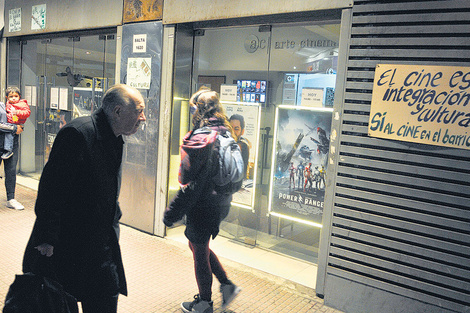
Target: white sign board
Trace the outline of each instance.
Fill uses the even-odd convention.
[[[133,36],[133,53],[144,53],[146,52],[146,48],[147,34],[138,34]]]
[[[237,99],[237,85],[221,85],[220,90],[220,100],[223,101],[231,101],[235,102]]]
[[[68,88],[60,88],[59,105],[59,109],[62,110],[68,110]]]
[[[59,103],[59,88],[55,87],[51,87],[50,92],[50,108],[54,109],[58,109]]]
[[[36,106],[36,97],[37,93],[36,90],[36,86],[25,85],[25,99],[31,107],[32,106]]]
[[[261,107],[256,104],[240,105],[229,103],[221,103],[224,107],[227,116],[231,125],[234,129],[234,138],[240,147],[246,170],[246,176],[243,181],[242,189],[233,195],[232,202],[243,208],[250,209],[254,208],[254,197],[257,178],[257,167],[259,140],[259,132]]]
[[[322,107],[323,105],[323,95],[324,93],[322,88],[311,88],[305,87],[302,89],[302,93],[301,106],[314,107]]]

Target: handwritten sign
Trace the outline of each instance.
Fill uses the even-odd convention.
[[[389,139],[464,149],[470,149],[470,67],[446,66],[390,65],[385,64],[380,64],[376,66],[368,132],[370,136]]]
[[[31,30],[38,30],[45,29],[46,25],[46,4],[40,4],[42,5],[38,5],[32,6],[31,25]]]
[[[150,89],[151,77],[151,58],[128,58],[127,75],[127,85],[140,89]]]
[[[9,32],[14,32],[21,31],[21,8],[17,8],[9,10]]]

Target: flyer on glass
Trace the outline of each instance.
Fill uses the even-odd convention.
[[[322,108],[300,108],[296,106],[279,106],[276,111],[273,155],[269,210],[271,214],[317,224],[321,224],[323,212],[327,164],[329,149],[332,114],[332,109]]]

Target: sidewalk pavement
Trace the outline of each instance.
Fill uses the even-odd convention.
[[[184,301],[190,301],[197,292],[197,286],[195,281],[192,256],[187,245],[171,240],[150,235],[129,227],[122,225],[120,240],[128,284],[129,295],[119,297],[118,313],[152,313],[181,312],[180,303]],[[316,297],[314,290],[226,259],[220,258],[231,280],[241,287],[242,291],[239,295],[224,312],[229,313],[269,313],[306,312],[341,313],[340,311],[325,306],[322,299]],[[35,219],[34,206],[36,191],[17,184],[16,199],[26,207],[22,212],[6,208],[6,199],[3,181],[0,181],[0,252],[0,310],[3,310],[6,293],[16,274],[21,274],[22,256]],[[220,313],[221,299],[218,282],[214,277],[213,290],[214,312]]]

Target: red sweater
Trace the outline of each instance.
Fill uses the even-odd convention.
[[[6,105],[7,119],[8,123],[17,125],[24,124],[29,116],[30,116],[31,112],[26,100],[22,99],[18,101],[20,102],[14,104],[9,101],[7,101]],[[14,113],[11,112],[13,111]]]

